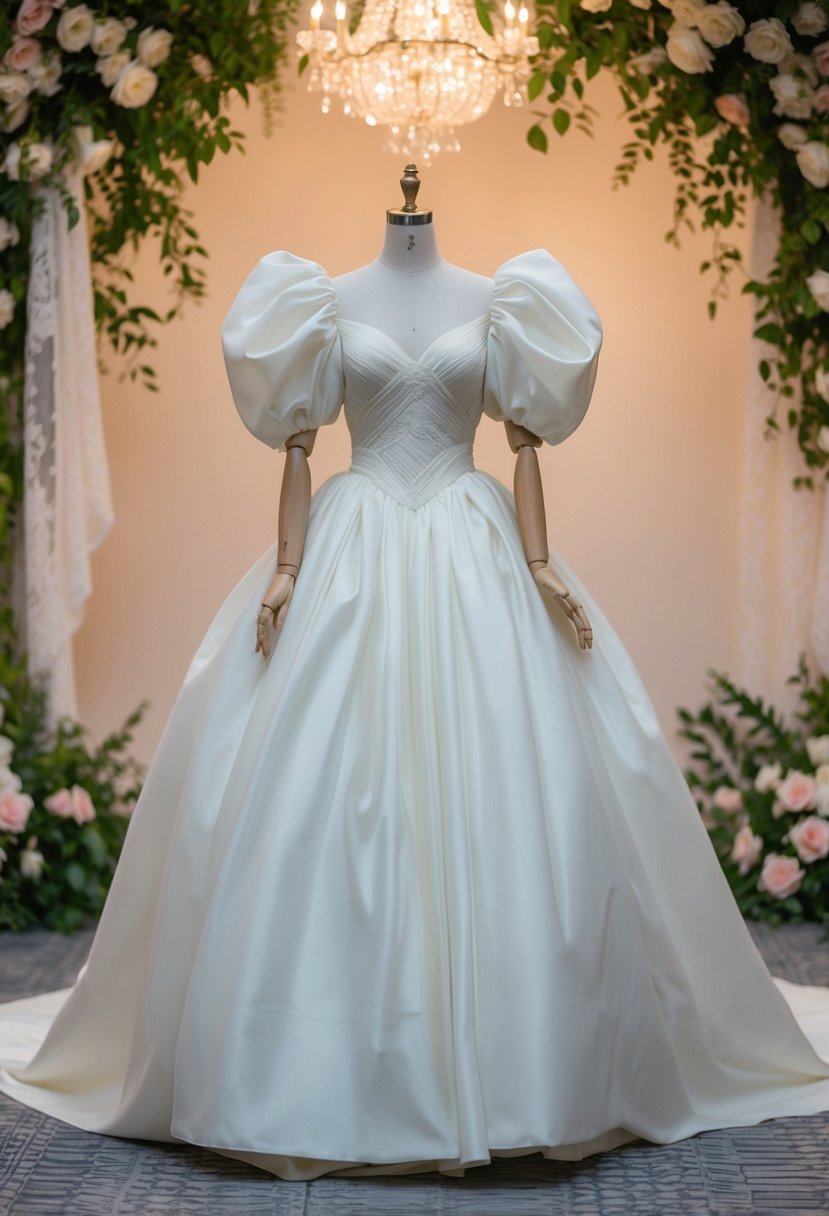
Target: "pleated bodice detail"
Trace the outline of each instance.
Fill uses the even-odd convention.
[[[344,411],[352,442],[352,470],[367,476],[397,501],[415,509],[472,467],[472,442],[482,412],[488,316],[484,315],[444,333],[417,360],[406,353],[396,342],[381,331],[361,322],[340,319],[345,389]]]

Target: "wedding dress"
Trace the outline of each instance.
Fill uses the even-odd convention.
[[[574,1160],[638,1138],[662,1145],[707,1129],[829,1110],[829,991],[773,980],[753,943],[631,659],[591,594],[554,549],[550,560],[585,608],[596,635],[592,650],[581,650],[565,613],[544,600],[525,562],[511,492],[472,462],[472,441],[481,413],[517,421],[553,444],[566,439],[585,414],[595,378],[602,329],[591,305],[558,261],[538,249],[507,261],[494,275],[489,313],[444,332],[417,360],[371,325],[338,318],[334,283],[317,264],[282,252],[265,257],[243,285],[222,330],[229,376],[238,411],[253,434],[276,449],[294,432],[332,422],[343,403],[353,443],[352,467],[330,477],[313,495],[304,557],[282,632],[268,662],[253,650],[255,616],[277,562],[274,543],[230,591],[195,654],[154,757],[87,963],[73,988],[0,1007],[0,1090],[31,1106],[96,1133],[199,1144],[286,1177],[436,1169],[455,1174],[497,1156],[534,1152]]]

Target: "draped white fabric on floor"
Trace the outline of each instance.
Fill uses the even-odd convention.
[[[25,476],[23,555],[23,604],[18,606],[18,627],[28,651],[30,672],[44,675],[48,683],[50,720],[53,724],[61,714],[77,715],[71,639],[83,620],[85,601],[91,591],[90,554],[105,537],[114,522],[102,425],[98,382],[89,249],[81,171],[77,169],[66,172],[65,183],[79,211],[79,221],[70,229],[65,205],[54,186],[45,191],[44,206],[33,222],[26,340],[24,414]]]
[[[759,361],[773,350],[767,344],[751,339],[749,350],[744,458],[741,506],[737,682],[772,702],[782,711],[790,711],[798,701],[797,689],[785,681],[796,671],[799,653],[804,652],[811,669],[829,674],[829,500],[820,469],[816,473],[816,491],[793,489],[792,478],[807,471],[793,432],[789,431],[784,418],[790,403],[783,397],[780,407],[781,433],[775,438],[765,439],[765,420],[775,399],[758,372]],[[770,203],[764,200],[755,207],[750,273],[753,279],[764,280],[771,270],[779,236],[779,218]]]

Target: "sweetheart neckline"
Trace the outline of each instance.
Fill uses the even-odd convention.
[[[490,320],[490,313],[486,312],[470,320],[443,332],[431,342],[419,357],[410,356],[399,343],[388,334],[377,327],[365,322],[348,318],[337,318],[337,325],[350,325],[365,329],[377,335],[389,344],[406,360],[412,364],[421,364],[438,344],[457,333]]]

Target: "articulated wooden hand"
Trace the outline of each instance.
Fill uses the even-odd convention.
[[[261,652],[263,659],[269,658],[271,649],[270,633],[272,629],[276,641],[285,618],[301,561],[307,531],[311,494],[311,480],[307,459],[313,448],[317,430],[294,433],[286,442],[286,457],[280,495],[278,523],[278,562],[275,575],[263,598],[256,622],[256,641],[255,652]]]
[[[592,648],[593,632],[584,609],[549,564],[543,491],[535,448],[543,442],[537,435],[507,420],[505,426],[511,450],[517,455],[514,483],[517,520],[527,563],[540,590],[553,595],[575,627],[579,645],[583,649]]]

